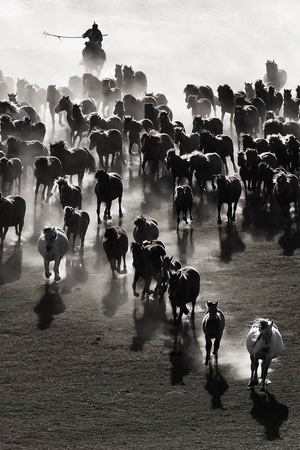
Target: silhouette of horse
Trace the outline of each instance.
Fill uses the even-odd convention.
[[[215,136],[219,134],[223,134],[223,123],[220,119],[215,117],[211,118],[203,119],[201,115],[197,115],[193,117],[192,128],[192,133],[199,133],[199,134],[203,131],[208,131]]]
[[[187,109],[191,109],[192,115],[192,116],[199,115],[203,116],[205,118],[209,118],[211,114],[212,106],[211,102],[208,99],[204,98],[197,99],[197,97],[192,95],[189,95],[187,101]]]
[[[41,156],[49,156],[49,152],[47,148],[44,144],[37,140],[28,141],[24,141],[14,137],[10,137],[7,141],[7,158],[19,158],[22,162],[24,174],[26,175],[27,168],[32,168],[34,163],[35,158]]]
[[[55,108],[55,113],[59,113],[66,110],[66,117],[68,125],[70,129],[70,135],[69,140],[72,146],[75,141],[75,132],[77,132],[77,127],[78,123],[75,123],[75,120],[73,116],[73,103],[68,95],[63,95],[59,100],[59,101]],[[81,110],[82,114],[86,115],[97,112],[95,101],[91,99],[83,99],[79,104],[82,109]]]
[[[189,154],[193,151],[199,148],[200,144],[200,136],[198,132],[194,133],[192,133],[188,136],[182,127],[177,126],[174,130],[174,143],[179,146],[180,155]]]
[[[55,182],[59,190],[59,192],[60,202],[63,209],[67,206],[72,206],[70,207],[81,209],[82,202],[82,198],[81,187],[77,185],[74,185],[68,182],[65,178],[61,177],[59,177]]]
[[[43,188],[41,196],[41,200],[44,200],[49,203],[49,199],[52,195],[52,190],[54,185],[54,181],[60,177],[64,177],[63,169],[62,165],[59,159],[53,156],[39,156],[35,158],[33,165],[34,171],[34,175],[36,179],[35,194],[35,200],[36,202],[40,185],[43,185]],[[46,188],[47,190],[47,196],[46,193]]]
[[[182,267],[181,263],[179,260],[175,259],[171,256],[166,255],[162,257],[162,267],[158,277],[158,296],[160,303],[162,300],[164,295],[168,288],[169,282],[170,273],[172,272],[176,272],[178,270]]]
[[[215,181],[217,175],[222,173],[223,165],[222,161],[219,155],[214,152],[210,153],[206,153],[195,151],[190,155],[189,165],[189,169],[192,174],[195,173],[195,177],[197,181],[200,191],[200,198],[203,198],[206,187],[207,182],[210,181],[213,190],[217,189],[216,188]]]
[[[193,198],[193,194],[192,189],[190,185],[184,184],[186,185],[180,185],[175,187],[173,199],[176,211],[177,217],[177,230],[179,229],[180,217],[180,213],[182,213],[182,217],[186,224],[188,224],[187,215],[189,210],[190,220],[193,220],[192,214]]]
[[[0,119],[1,131],[1,136],[2,140],[6,140],[10,137],[15,137],[19,138],[23,140],[38,140],[43,143],[46,133],[46,125],[42,122],[32,123],[30,118],[26,117],[21,120],[14,120],[11,116],[6,114],[2,114]]]
[[[153,291],[150,290],[150,286],[153,278],[157,280],[161,270],[162,266],[162,259],[166,253],[164,246],[159,243],[150,243],[146,241],[145,244],[142,242],[132,242],[131,247],[132,254],[133,258],[133,265],[135,269],[134,277],[132,285],[133,291],[134,296],[140,296],[136,289],[136,285],[139,278],[143,278],[145,282],[141,298],[143,299],[147,293],[150,295]],[[154,294],[158,293],[158,282],[157,282]]]
[[[175,138],[175,128],[177,127],[181,127],[184,131],[184,126],[182,122],[179,121],[171,122],[169,115],[167,111],[161,110],[159,113],[158,117],[159,123],[159,132],[168,134],[171,138],[173,141]]]
[[[248,148],[251,148],[256,149],[258,154],[264,153],[269,151],[269,145],[268,140],[267,140],[263,138],[255,138],[249,134],[242,134],[241,139],[242,147],[244,151]]]
[[[250,355],[251,363],[251,377],[248,386],[252,390],[258,383],[258,376],[257,372],[260,359],[262,361],[261,370],[261,384],[260,390],[263,394],[267,392],[267,379],[268,370],[273,359],[279,357],[283,349],[283,339],[277,327],[272,320],[261,318],[256,318],[253,323],[250,330],[247,335],[246,340],[246,346]]]
[[[105,119],[98,114],[96,113],[92,113],[89,117],[89,132],[91,132],[95,129],[100,129],[104,130],[115,129],[121,132],[122,132],[123,128],[123,121],[117,116],[112,116]]]
[[[173,192],[177,183],[175,182],[179,183],[181,179],[187,179],[190,185],[192,185],[192,171],[190,171],[190,154],[182,155],[177,155],[175,149],[169,149],[167,153],[165,160],[167,170],[171,170],[172,176],[173,186]]]
[[[101,48],[94,42],[86,41],[84,49],[82,51],[83,64],[85,69],[85,72],[89,73],[96,72],[99,77],[103,67],[106,60],[106,55],[105,51]]]
[[[136,144],[138,148],[138,152],[140,155],[141,140],[140,136],[143,131],[149,132],[153,127],[153,123],[149,119],[145,119],[138,121],[134,119],[130,116],[125,116],[123,124],[123,132],[126,137],[128,134],[129,144],[129,154],[133,154],[132,149],[133,145]]]
[[[142,215],[142,216],[138,217],[134,220],[133,235],[134,240],[139,243],[140,243],[146,240],[148,241],[152,241],[157,239],[159,235],[159,231],[158,222],[154,219],[151,217],[146,217]]]
[[[2,179],[2,193],[13,194],[13,185],[15,182],[15,194],[20,194],[21,186],[21,182],[23,170],[23,166],[21,160],[18,158],[11,158],[9,159],[5,157],[0,158],[0,176]]]
[[[235,220],[235,216],[238,202],[240,198],[242,188],[240,180],[237,176],[222,175],[218,175],[217,178],[218,204],[218,225],[222,224],[220,213],[222,204],[225,203],[228,205],[227,214],[228,222],[228,226],[232,225]]]
[[[51,118],[52,123],[52,127],[53,133],[55,130],[55,108],[59,101],[61,97],[62,96],[60,91],[54,84],[50,84],[47,88],[47,101]],[[62,126],[62,114],[58,112],[59,120],[59,125]]]
[[[202,85],[198,86],[193,84],[187,84],[183,91],[185,95],[185,100],[186,104],[188,102],[188,98],[190,95],[195,96],[198,100],[201,99],[205,99],[209,100],[211,104],[214,111],[214,115],[216,115],[216,105],[218,101],[215,96],[213,90],[210,86],[206,85]]]
[[[140,71],[134,71],[131,66],[124,65],[122,70],[123,72],[123,77],[122,90],[124,94],[131,94],[138,97],[144,95],[147,91],[147,78],[144,72]]]
[[[38,240],[37,247],[39,252],[44,260],[45,277],[49,280],[51,273],[49,269],[49,265],[51,261],[54,261],[54,267],[55,281],[60,281],[59,268],[61,260],[68,250],[69,246],[69,242],[67,236],[61,228],[53,226],[44,228]]]
[[[148,132],[150,133],[144,132],[141,136],[141,144],[142,142],[141,151],[143,154],[142,169],[145,174],[146,172],[145,168],[147,163],[151,162],[152,164],[151,170],[154,175],[159,175],[159,163],[161,162],[163,165],[163,171],[164,169],[164,164],[167,152],[169,149],[173,148],[173,142],[171,138],[168,134],[164,133],[160,133],[153,131]]]
[[[82,183],[85,171],[89,170],[89,173],[95,172],[96,168],[95,160],[93,156],[90,151],[85,148],[78,147],[74,148],[68,148],[63,140],[61,140],[54,143],[55,144],[50,143],[50,155],[58,158],[61,162],[63,169],[64,175],[73,175],[77,174],[78,178],[78,184],[81,185]]]
[[[234,123],[236,130],[238,141],[238,148],[240,151],[240,137],[242,133],[250,134],[255,136],[258,131],[259,125],[259,113],[256,107],[252,105],[246,105],[244,106],[235,106],[234,115]]]
[[[183,314],[189,314],[189,311],[187,307],[187,303],[192,303],[191,320],[194,322],[196,300],[200,292],[200,274],[195,268],[187,266],[180,269],[175,272],[170,272],[168,294],[172,309],[173,314],[174,326],[176,327],[175,338],[176,340],[182,320]],[[177,308],[179,308],[179,313],[177,317]]]
[[[123,145],[121,131],[114,129],[110,129],[108,130],[99,130],[93,131],[89,136],[89,150],[92,150],[95,146],[99,159],[99,168],[103,168],[107,169],[109,166],[109,155],[112,155],[110,166],[113,167],[115,161],[115,157],[117,153],[119,153],[124,164],[126,163],[123,156],[122,145]]]
[[[278,65],[274,62],[276,61],[267,60],[266,65],[266,74],[264,75],[263,80],[267,85],[272,85],[276,88],[275,89],[279,91],[283,88],[287,81],[287,75],[286,71],[282,69],[278,69]]]
[[[106,255],[111,267],[112,273],[114,279],[116,277],[115,272],[120,273],[127,273],[126,260],[126,254],[129,247],[129,243],[127,234],[125,229],[116,225],[115,227],[107,227],[104,234],[102,245]],[[121,260],[123,260],[123,271],[121,271]]]
[[[300,99],[292,97],[292,93],[291,89],[284,89],[283,110],[283,114],[284,118],[286,118],[297,121],[299,117],[299,111]]]
[[[72,117],[73,121],[72,124],[73,142],[74,146],[78,138],[78,146],[79,146],[82,140],[84,133],[88,134],[87,133],[89,129],[89,118],[83,115],[82,111],[82,107],[78,104],[74,104],[72,108]]]
[[[36,113],[40,113],[41,107],[43,110],[43,117],[45,120],[45,115],[47,107],[47,93],[46,89],[42,88],[39,86],[35,84],[27,83],[25,86],[25,93],[24,100],[30,105],[38,112]]]
[[[80,239],[80,251],[83,251],[84,245],[85,236],[90,222],[90,216],[86,211],[82,210],[77,210],[71,206],[65,206],[64,211],[65,212],[64,217],[64,230],[66,230],[66,234],[69,241],[72,234],[73,235],[72,248],[73,252],[75,252],[75,242],[78,235]]]
[[[230,115],[230,128],[232,128],[233,119],[235,110],[235,95],[232,89],[228,84],[223,84],[225,85],[220,85],[217,89],[218,94],[218,98],[221,106],[221,120],[223,123],[226,112]]]
[[[22,230],[24,225],[24,221],[26,209],[26,202],[24,198],[18,195],[11,195],[4,197],[0,192],[0,239],[1,237],[0,247],[2,248],[9,227],[14,226],[16,235],[20,241]]]
[[[97,199],[97,218],[98,224],[101,224],[100,213],[100,209],[102,201],[106,206],[103,216],[103,220],[111,220],[111,207],[113,199],[118,199],[119,209],[119,218],[123,217],[122,208],[121,208],[123,192],[123,185],[121,176],[117,173],[113,172],[109,173],[102,169],[101,169],[96,172],[95,177],[97,181],[95,187],[95,192]]]
[[[205,335],[206,345],[206,351],[205,366],[210,362],[210,356],[212,345],[212,339],[214,339],[214,345],[213,354],[216,359],[216,363],[218,360],[218,352],[225,325],[225,317],[222,311],[218,307],[218,301],[214,303],[212,302],[207,302],[207,309],[204,315],[202,322],[202,328]]]
[[[226,158],[229,157],[232,163],[234,171],[237,172],[237,170],[234,158],[234,151],[233,142],[231,137],[227,135],[221,135],[213,136],[210,132],[204,131],[200,135],[200,145],[199,149],[205,153],[210,153],[214,152],[219,155],[225,167],[226,173],[227,175],[228,171],[228,167]]]
[[[122,99],[122,93],[120,89],[114,85],[114,84],[110,78],[105,78],[107,79],[103,79],[103,85],[102,90],[103,94],[102,103],[102,112],[103,116],[107,117],[111,115],[113,110],[113,108],[116,102]]]
[[[300,190],[298,181],[298,177],[294,174],[288,173],[282,170],[276,173],[274,179],[275,183],[273,191],[274,198],[275,198],[281,209],[283,214],[283,218],[289,228],[290,215],[290,211],[291,203],[294,203],[295,213],[297,216],[297,228],[299,225],[298,213],[299,209],[299,192]]]

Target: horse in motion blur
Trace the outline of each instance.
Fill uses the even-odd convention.
[[[253,323],[250,330],[247,335],[246,340],[246,346],[250,355],[251,363],[251,377],[248,386],[252,390],[258,383],[258,376],[257,372],[260,359],[262,361],[261,370],[261,384],[260,390],[263,394],[267,392],[267,379],[268,370],[273,359],[279,357],[283,349],[283,339],[277,327],[272,320],[261,318],[256,318]]]
[[[44,228],[38,240],[37,247],[39,252],[44,260],[45,277],[49,279],[51,275],[49,268],[50,262],[54,260],[54,267],[55,281],[60,281],[59,268],[61,260],[68,250],[69,246],[69,242],[67,237],[65,233],[61,228],[54,226],[50,226]]]
[[[82,63],[85,68],[85,72],[89,73],[96,72],[99,77],[103,67],[106,60],[106,55],[105,51],[101,48],[95,42],[87,41],[86,40],[84,49],[82,51]]]
[[[287,74],[285,70],[281,69],[279,69],[277,63],[274,62],[276,61],[267,60],[266,65],[266,73],[263,78],[264,83],[268,85],[272,85],[276,88],[275,89],[279,91],[283,88],[287,81]]]
[[[18,158],[13,158],[7,159],[9,158],[5,157],[0,158],[0,176],[2,179],[1,187],[2,193],[13,194],[13,193],[20,194],[21,186],[21,182],[23,170],[23,166],[21,160]],[[15,183],[15,192],[13,192],[13,186]]]
[[[121,176],[117,172],[112,172],[108,173],[105,169],[101,169],[96,172],[95,177],[97,181],[95,187],[95,192],[97,199],[97,209],[96,211],[98,224],[101,224],[100,211],[101,204],[103,201],[106,205],[103,216],[103,220],[111,220],[111,207],[113,199],[118,199],[119,209],[119,218],[123,217],[122,207],[123,185]]]
[[[41,196],[41,200],[43,201],[49,202],[49,200],[52,195],[52,190],[54,185],[54,181],[60,177],[64,177],[63,169],[62,165],[59,159],[53,156],[40,156],[35,158],[33,165],[34,171],[34,175],[36,179],[35,194],[35,202],[37,198],[40,185],[43,185],[43,188]],[[47,189],[47,194],[45,193]]]
[[[120,273],[127,273],[126,259],[126,255],[129,247],[129,243],[127,234],[125,229],[118,226],[112,227],[107,227],[105,231],[102,243],[104,250],[111,267],[112,273],[114,279],[116,277],[115,272]],[[123,259],[123,271],[121,271],[121,262]]]
[[[159,228],[158,223],[154,218],[150,217],[146,217],[142,215],[142,216],[138,217],[134,220],[133,235],[134,240],[139,243],[141,243],[146,240],[148,241],[152,241],[157,239],[159,235]]]
[[[24,225],[24,221],[26,209],[26,201],[22,196],[18,195],[11,195],[4,197],[0,192],[0,236],[1,240],[0,243],[0,248],[2,248],[9,227],[14,226],[15,228],[15,233],[20,241],[22,230]]]
[[[123,163],[125,164],[122,147],[123,145],[122,135],[120,131],[116,129],[103,130],[101,129],[96,129],[91,132],[89,136],[89,150],[92,150],[95,146],[99,159],[99,168],[107,169],[114,166],[116,154],[120,154]],[[111,154],[111,161],[108,160]]]
[[[192,213],[193,199],[193,195],[192,188],[187,184],[181,185],[175,187],[173,199],[176,211],[177,219],[177,231],[179,230],[180,216],[182,212],[182,217],[185,223],[188,224],[187,216],[189,211],[190,220],[193,220]]]
[[[143,96],[147,91],[147,77],[145,73],[141,71],[134,71],[132,66],[124,65],[125,66],[117,64],[115,68],[115,75],[117,82],[118,87],[122,90],[123,94],[131,94],[136,97]]]
[[[205,366],[210,362],[210,357],[212,345],[212,339],[214,339],[214,345],[213,354],[216,359],[216,363],[218,360],[218,352],[225,325],[225,317],[222,311],[218,307],[218,301],[214,303],[212,302],[207,302],[207,309],[204,315],[202,322],[202,328],[205,336],[206,344],[206,351]]]
[[[274,198],[277,202],[281,208],[283,215],[283,219],[286,225],[290,227],[290,209],[292,202],[294,205],[294,210],[296,218],[297,224],[297,229],[299,226],[299,219],[298,215],[299,207],[299,200],[300,202],[299,194],[300,190],[297,176],[293,174],[281,170],[275,174],[274,179],[275,184],[273,190],[273,194]]]

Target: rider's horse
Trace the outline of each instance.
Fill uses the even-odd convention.
[[[85,42],[85,47],[82,51],[83,64],[85,68],[85,72],[91,73],[95,70],[98,77],[100,74],[106,59],[106,55],[105,51],[96,44],[97,43],[87,41],[89,42]]]
[[[283,349],[283,339],[276,325],[269,319],[259,318],[255,319],[246,339],[246,346],[251,358],[251,377],[247,387],[254,388],[254,386],[258,384],[258,378],[257,373],[259,360],[262,360],[261,373],[261,392],[267,392],[266,384],[267,384],[266,378],[272,359],[278,357],[281,353]]]
[[[225,325],[225,317],[222,311],[218,307],[218,301],[215,303],[211,302],[207,302],[207,309],[204,315],[202,322],[202,328],[205,335],[206,345],[206,351],[205,366],[210,362],[210,354],[212,346],[212,339],[214,339],[214,345],[213,354],[215,357],[217,363],[218,353],[220,343]]]

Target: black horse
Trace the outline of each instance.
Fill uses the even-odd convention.
[[[114,172],[109,173],[105,170],[101,169],[96,172],[95,177],[97,181],[95,188],[95,192],[97,199],[97,218],[98,224],[101,224],[100,213],[100,207],[102,202],[106,204],[103,217],[104,220],[111,220],[111,207],[113,199],[118,199],[119,207],[119,218],[123,217],[122,209],[121,207],[123,192],[123,185],[121,177],[118,173]]]

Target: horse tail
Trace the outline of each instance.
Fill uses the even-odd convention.
[[[93,173],[96,172],[96,164],[94,156],[86,149],[87,153],[87,158],[88,156],[87,163],[87,167],[89,171],[89,173]]]

